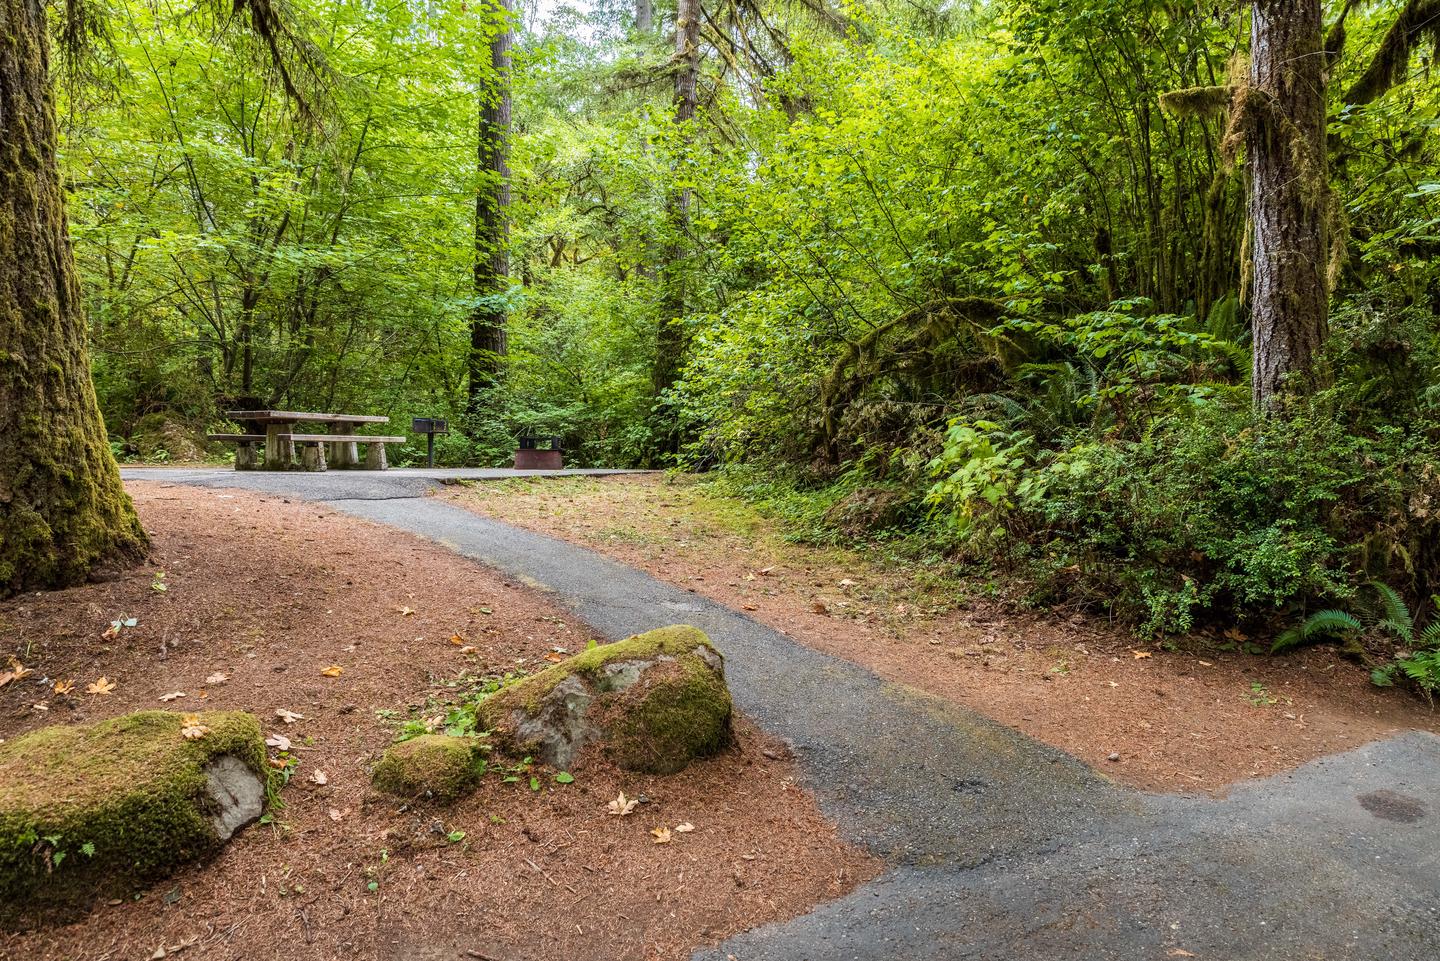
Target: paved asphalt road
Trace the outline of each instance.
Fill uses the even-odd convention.
[[[697,961],[904,961],[930,959],[1121,961],[1179,958],[1308,961],[1437,961],[1440,957],[1440,737],[1414,732],[1318,761],[1291,773],[1237,786],[1225,800],[1150,795],[1116,786],[1067,755],[948,702],[887,682],[848,662],[823,655],[720,605],[575,546],[489,520],[423,495],[449,471],[266,473],[148,468],[125,470],[126,478],[258,490],[328,502],[341,511],[425,536],[547,592],[610,638],[682,621],[705,629],[727,657],[727,674],[739,708],[794,747],[809,787],[846,834],[890,865],[879,879],[800,918],[748,932],[696,956]],[[515,476],[515,472],[462,472],[467,476]]]

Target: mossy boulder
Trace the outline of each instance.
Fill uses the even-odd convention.
[[[143,416],[137,420],[127,440],[126,450],[147,460],[162,458],[171,461],[194,461],[203,460],[206,454],[206,439],[203,433],[179,421],[170,419],[165,413],[152,413]]]
[[[182,735],[183,715],[165,711],[143,711],[83,726],[47,726],[0,745],[0,919],[5,923],[79,911],[95,896],[127,893],[219,848],[241,827],[261,816],[266,790],[265,746],[258,719],[244,712],[204,712],[197,719],[207,731],[193,739]]]
[[[481,742],[474,738],[430,734],[397,743],[388,748],[374,769],[372,779],[375,786],[386,793],[410,800],[426,800],[447,803],[472,789],[484,772],[485,766]]]
[[[723,658],[702,631],[690,626],[670,626],[590,649],[500,690],[477,705],[477,725],[492,732],[496,746],[515,755],[530,755],[554,767],[567,768],[587,745],[595,744],[622,768],[649,773],[674,774],[695,758],[713,754],[730,742],[732,702],[724,677]]]

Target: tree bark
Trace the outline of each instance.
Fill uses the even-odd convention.
[[[638,34],[649,34],[653,28],[653,19],[654,7],[653,0],[634,0],[635,29]]]
[[[476,297],[494,297],[503,293],[508,285],[509,208],[511,195],[508,159],[511,116],[511,50],[513,34],[510,0],[493,0],[505,13],[506,23],[491,41],[491,68],[488,81],[481,86],[477,158],[480,181],[476,196],[473,286]],[[472,413],[486,392],[499,384],[508,347],[505,310],[493,303],[476,305],[471,316],[471,347],[468,366],[469,400]]]
[[[672,181],[667,193],[666,209],[669,237],[663,252],[661,274],[662,292],[658,322],[655,360],[652,372],[652,391],[657,404],[657,443],[663,449],[673,452],[678,436],[670,414],[661,399],[678,379],[684,350],[683,318],[688,307],[683,266],[691,200],[691,190]],[[700,0],[678,0],[674,58],[674,116],[677,127],[684,131],[695,117],[700,59],[699,32],[702,13]],[[682,142],[688,142],[688,136],[682,132]]]
[[[83,581],[96,565],[109,559],[139,557],[148,542],[119,477],[91,381],[83,306],[69,242],[56,161],[57,134],[44,6],[39,0],[0,0],[0,163],[0,596],[31,589],[60,587]]]
[[[1319,0],[1256,0],[1253,10],[1246,136],[1252,230],[1253,397],[1261,410],[1275,407],[1284,392],[1308,393],[1320,385],[1319,353],[1328,335],[1327,229],[1328,199],[1325,147],[1325,62]]]

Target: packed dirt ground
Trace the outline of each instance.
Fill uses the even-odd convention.
[[[1267,776],[1411,727],[1440,732],[1440,720],[1428,704],[1409,692],[1371,686],[1365,671],[1325,645],[1278,657],[1243,654],[1244,634],[1189,637],[1177,645],[1152,644],[1097,618],[1011,611],[968,584],[867,551],[801,545],[785,540],[777,525],[735,499],[715,496],[692,479],[650,474],[598,478],[532,479],[450,486],[438,495],[477,512],[587,546],[741,611],[807,645],[857,662],[885,677],[958,702],[1079,757],[1117,781],[1150,790],[1217,794],[1237,780]]]
[[[17,597],[0,605],[1,660],[12,654],[31,673],[0,688],[0,738],[11,738],[43,724],[86,722],[145,708],[249,710],[301,758],[282,794],[284,806],[234,839],[211,863],[192,866],[130,900],[112,901],[70,925],[0,935],[0,959],[260,959],[677,959],[740,930],[797,915],[876,874],[877,863],[839,839],[796,778],[785,749],[739,718],[736,746],[671,777],[636,776],[594,760],[577,765],[564,785],[549,771],[490,771],[477,793],[446,808],[407,807],[372,790],[367,770],[404,721],[436,718],[474,678],[547,666],[546,655],[582,650],[592,631],[533,592],[432,544],[313,505],[272,497],[142,482],[129,485],[154,545],[148,563],[76,589]],[[629,817],[610,816],[606,805],[621,792],[646,799]],[[651,829],[682,824],[695,828],[657,844]]]

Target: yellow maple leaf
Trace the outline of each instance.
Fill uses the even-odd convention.
[[[319,672],[324,676],[333,678],[338,677],[343,673],[343,668],[338,665],[331,665],[324,668]]]
[[[67,695],[73,692],[75,683],[73,680],[57,680],[54,684],[54,690],[56,694],[63,695]]]
[[[198,714],[191,713],[183,715],[181,731],[182,736],[190,741],[202,738],[212,730],[202,723]]]
[[[1152,656],[1151,652],[1143,651],[1132,651],[1132,655],[1134,659],[1140,659],[1151,658]]]
[[[116,688],[116,682],[110,681],[107,677],[103,676],[96,681],[88,685],[86,689],[87,693],[94,695],[108,695]]]
[[[449,643],[455,646],[464,646],[466,643],[466,639],[461,635],[455,632],[449,639]]]
[[[671,843],[671,832],[669,828],[664,826],[652,829],[650,833],[654,836],[654,844],[660,844]]]

